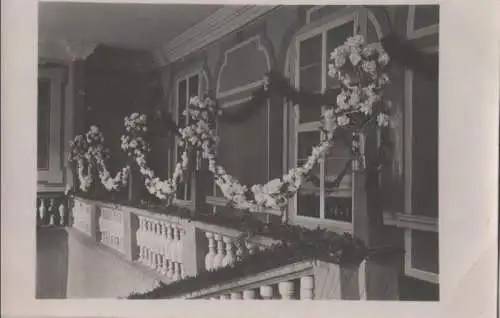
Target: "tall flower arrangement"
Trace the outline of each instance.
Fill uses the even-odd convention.
[[[95,166],[97,170],[99,178],[103,186],[109,191],[117,191],[128,183],[128,177],[130,170],[129,166],[122,168],[113,178],[111,175],[104,161],[109,157],[109,152],[104,146],[104,139],[99,129],[95,126],[91,126],[89,130],[84,136],[80,135],[76,136],[70,144],[70,154],[68,158],[70,162],[76,162],[80,189],[84,192],[88,191],[93,181],[92,170]],[[86,175],[85,172],[85,162],[87,167]]]

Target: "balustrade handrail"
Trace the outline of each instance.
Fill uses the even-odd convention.
[[[293,280],[308,275],[313,275],[315,261],[311,260],[305,260],[303,261],[297,262],[274,268],[270,270],[265,270],[258,274],[253,273],[246,276],[203,289],[197,291],[179,295],[171,298],[195,299],[218,296],[218,295],[236,292],[257,288],[264,285],[273,285],[281,282]]]
[[[201,229],[201,230],[236,238],[240,237],[244,232],[240,230],[229,227],[216,224],[211,224],[201,220],[190,219],[188,212],[186,210],[186,217],[155,212],[152,211],[146,207],[138,207],[117,203],[107,202],[90,199],[79,197],[77,199],[86,202],[84,203],[96,204],[101,207],[105,207],[129,211],[137,216],[146,217],[154,220],[175,223],[181,225],[188,223],[192,223],[197,228]],[[268,237],[259,235],[255,235],[247,239],[248,240],[260,246],[270,247],[280,242],[281,241]]]

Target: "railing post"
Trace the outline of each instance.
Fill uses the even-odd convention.
[[[193,217],[197,214],[204,214],[208,212],[208,206],[206,202],[208,191],[211,182],[210,177],[210,173],[207,166],[207,161],[202,159],[200,151],[196,151],[194,155],[193,164],[193,171],[191,174],[191,200],[192,204],[190,209],[191,211],[191,216]]]
[[[359,140],[359,150],[358,157],[353,163],[354,176],[353,181],[353,193],[355,200],[353,200],[353,235],[363,241],[368,248],[376,248],[385,245],[383,217],[383,208],[381,202],[382,197],[379,173],[379,159],[377,125],[373,123],[365,128],[365,133],[353,136]],[[360,299],[370,299],[377,300],[398,298],[398,274],[397,257],[388,255],[386,260],[374,261],[364,261],[359,267],[358,273],[359,295]],[[375,278],[378,274],[379,278]]]
[[[119,211],[122,213],[122,222],[121,226],[123,227],[123,238],[122,236],[123,244],[123,251],[126,257],[130,261],[134,261],[137,257],[137,241],[135,233],[138,229],[138,218],[134,214],[127,210],[123,210]]]
[[[89,214],[89,219],[90,233],[88,233],[90,236],[94,241],[98,241],[98,219],[97,206],[94,202],[90,205]]]
[[[192,276],[197,276],[201,272],[205,270],[205,259],[207,251],[205,233],[196,228],[195,222],[186,222],[183,224],[184,236],[183,234],[182,250],[183,276],[185,277]]]

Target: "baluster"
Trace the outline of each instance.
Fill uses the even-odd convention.
[[[40,200],[40,205],[38,209],[40,219],[42,223],[42,225],[45,221],[46,214],[47,210],[45,204],[45,200],[46,199],[42,198]]]
[[[238,241],[235,243],[236,247],[236,259],[237,261],[241,261],[245,256],[245,248],[243,243],[239,241]]]
[[[232,292],[230,295],[231,300],[241,300],[242,298],[242,293],[240,292]]]
[[[265,300],[269,300],[273,298],[273,290],[272,286],[267,286],[261,286],[260,289],[260,296]]]
[[[56,208],[55,199],[53,198],[52,197],[49,201],[49,206],[47,211],[49,216],[50,221],[50,225],[53,226],[55,225],[55,220]]]
[[[220,299],[223,300],[229,300],[230,299],[230,295],[228,294],[224,294],[220,296]]]
[[[217,243],[217,254],[214,259],[214,269],[217,269],[221,267],[222,266],[222,262],[224,258],[224,243],[221,236],[215,233],[214,238]]]
[[[223,259],[222,262],[222,267],[233,265],[235,261],[235,256],[233,250],[233,242],[231,237],[224,236],[223,241],[226,245],[226,254]]]
[[[168,266],[167,277],[172,278],[174,277],[174,262],[171,260],[169,260]]]
[[[247,300],[251,299],[255,299],[256,294],[254,289],[250,289],[252,290],[247,290],[243,291],[243,299]]]
[[[214,237],[213,233],[209,232],[206,232],[205,234],[208,240],[208,252],[205,258],[205,270],[210,271],[214,269],[214,262],[216,254],[216,246]]]
[[[166,223],[167,229],[166,236],[165,249],[165,253],[168,260],[171,261],[172,259],[172,242],[173,244],[172,235],[172,229],[171,224]]]
[[[55,225],[55,216],[56,215],[52,214],[50,216],[50,225],[53,226]]]
[[[180,263],[176,262],[173,262],[173,274],[172,279],[173,281],[177,281],[180,280],[181,275],[180,270]]]
[[[247,240],[246,245],[247,249],[250,255],[251,255],[255,254],[257,247],[257,245],[255,243],[248,241]]]
[[[182,252],[183,248],[183,238],[185,234],[185,233],[184,229],[179,227],[178,231],[178,235],[177,252],[178,261],[181,265],[183,262]]]
[[[157,227],[157,222],[153,220],[152,222],[151,233],[150,247],[151,251],[151,261],[150,268],[155,269],[157,268],[157,262],[156,255],[157,255],[156,251],[156,247]]]
[[[313,299],[314,280],[314,276],[305,276],[300,279],[300,299]]]
[[[143,246],[142,235],[144,223],[144,219],[142,216],[138,216],[139,222],[139,226],[136,232],[136,236],[137,244],[139,247],[139,262],[142,262],[144,254],[143,251]]]
[[[280,282],[278,286],[279,286],[279,292],[281,296],[281,299],[289,300],[287,299],[293,299],[294,293],[294,286],[293,281],[286,281],[284,282]]]
[[[60,220],[60,225],[63,226],[64,226],[66,222],[65,223],[66,212],[66,208],[64,204],[64,202],[61,202],[58,209]]]

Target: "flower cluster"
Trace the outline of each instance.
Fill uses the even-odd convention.
[[[185,127],[178,129],[182,139],[178,144],[184,148],[179,161],[176,165],[171,179],[161,180],[155,176],[154,171],[147,166],[146,154],[151,150],[145,138],[145,134],[147,131],[147,119],[145,115],[133,114],[125,119],[125,125],[127,133],[122,137],[122,149],[132,156],[137,164],[145,180],[145,185],[149,192],[158,198],[163,200],[171,198],[175,193],[177,189],[177,185],[182,179],[184,171],[188,168],[190,153],[201,151],[205,158],[209,158],[213,156],[213,152],[209,151],[216,145],[217,138],[212,127],[217,115],[217,108],[215,103],[209,98],[201,99],[197,97],[191,98],[187,109],[184,114],[190,117],[190,123]]]
[[[109,151],[104,146],[104,139],[99,129],[95,126],[91,126],[89,130],[85,135],[78,135],[70,143],[70,153],[68,158],[69,162],[76,162],[80,190],[84,192],[88,191],[93,182],[92,172],[94,167],[97,169],[99,178],[103,186],[109,191],[115,191],[126,185],[128,181],[129,167],[122,168],[113,178],[106,166],[105,161],[109,156]]]
[[[376,43],[369,45],[364,44],[364,39],[361,35],[357,35],[346,40],[344,44],[336,48],[330,55],[330,62],[328,72],[329,76],[339,81],[341,85],[341,91],[337,97],[336,103],[335,114],[336,121],[339,126],[347,126],[350,122],[349,114],[358,113],[368,116],[376,112],[377,116],[377,121],[380,126],[386,126],[388,123],[388,116],[380,109],[376,109],[375,105],[380,104],[383,90],[389,83],[389,77],[386,72],[386,68],[389,62],[389,57],[380,44]]]

